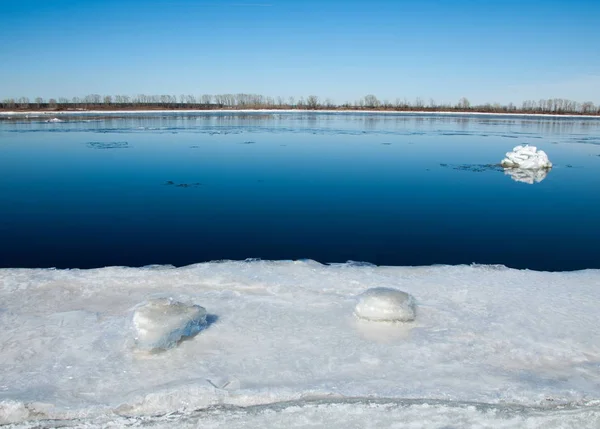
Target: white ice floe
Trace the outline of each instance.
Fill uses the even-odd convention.
[[[544,169],[530,170],[518,168],[506,168],[504,171],[505,175],[509,175],[513,181],[520,182],[530,184],[538,183],[544,180],[547,176],[550,170],[546,168]]]
[[[520,145],[513,148],[513,151],[506,153],[506,157],[501,162],[501,166],[505,168],[517,168],[527,170],[548,169],[552,167],[552,165],[547,155],[543,150],[539,150],[534,146],[525,145],[523,146]]]
[[[150,300],[135,310],[132,319],[137,347],[144,350],[169,349],[176,345],[182,338],[194,335],[200,331],[206,322],[206,310],[199,305],[187,304],[176,301],[171,298],[160,298]]]
[[[359,318],[375,321],[401,321],[403,322],[415,320],[415,305],[414,298],[407,293],[396,289],[383,287],[376,287],[368,290],[359,296],[357,304],[354,311]]]
[[[15,422],[20,427],[113,427],[149,425],[153,427],[303,427],[371,427],[594,428],[600,427],[600,269],[571,272],[540,272],[492,266],[381,267],[356,264],[322,265],[313,261],[208,262],[179,268],[156,266],[141,268],[112,267],[88,270],[0,269],[0,425]],[[156,296],[171,296],[184,303],[198,303],[209,310],[208,325],[200,334],[163,353],[138,353],[132,346],[132,308]],[[379,323],[358,318],[353,314],[359,294],[379,285],[402,290],[418,299],[417,317],[413,323]]]
[[[65,121],[58,118],[53,118],[48,120],[47,120],[44,122],[51,123],[58,123],[63,122]]]

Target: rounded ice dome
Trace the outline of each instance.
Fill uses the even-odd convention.
[[[372,321],[383,321],[392,322],[397,321],[406,322],[414,320],[416,315],[416,306],[414,298],[410,294],[396,289],[384,287],[377,287],[369,289],[360,295],[354,311],[355,315],[360,318]]]
[[[199,305],[187,304],[168,298],[159,298],[150,300],[135,309],[132,320],[136,343],[139,349],[147,350],[168,349],[176,345],[182,338],[191,336],[196,334],[205,326],[207,311]]]

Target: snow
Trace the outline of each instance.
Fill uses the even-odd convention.
[[[326,265],[307,260],[202,263],[186,267],[152,266],[141,268],[112,267],[90,270],[0,269],[0,424],[13,422],[19,427],[52,427],[58,424],[71,427],[113,427],[149,425],[156,427],[302,427],[392,427],[600,427],[600,338],[598,306],[600,299],[600,271],[540,272],[493,266],[380,267],[350,263]],[[161,353],[140,353],[132,334],[132,314],[159,296],[172,297],[172,302],[200,303],[210,311],[202,332]],[[406,292],[418,300],[418,315],[411,323],[377,323],[354,316],[357,300],[365,291],[381,285]]]
[[[552,165],[548,158],[547,154],[542,150],[538,151],[535,146],[524,145],[520,145],[513,148],[513,151],[506,153],[506,158],[501,161],[502,168],[518,168],[524,170],[551,169]]]
[[[383,287],[376,287],[368,290],[360,295],[354,313],[360,318],[372,321],[383,321],[392,322],[396,321],[405,322],[415,320],[415,307],[414,298],[405,292],[396,289]]]
[[[206,310],[199,305],[182,303],[169,297],[152,299],[135,309],[132,320],[137,348],[150,351],[161,349],[168,349],[174,347],[183,338],[192,336],[200,332],[206,322]]]

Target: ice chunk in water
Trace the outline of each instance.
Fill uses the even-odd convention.
[[[518,168],[527,170],[548,169],[552,167],[552,164],[544,151],[538,149],[534,146],[523,145],[525,146],[520,145],[513,148],[513,151],[506,153],[506,158],[501,161],[502,168]]]
[[[133,326],[135,333],[135,337],[138,348],[146,350],[168,349],[174,347],[180,339],[193,335],[199,332],[206,324],[206,310],[199,305],[187,304],[168,298],[151,299],[136,309],[133,315]]]
[[[355,308],[355,314],[360,318],[375,321],[411,321],[415,319],[415,304],[414,299],[410,294],[396,289],[383,287],[376,287],[368,290],[359,296],[358,302]]]

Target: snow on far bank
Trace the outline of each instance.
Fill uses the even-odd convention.
[[[325,266],[312,261],[251,261],[196,264],[186,267],[153,266],[142,268],[111,267],[91,270],[1,269],[0,277],[0,423],[47,419],[87,419],[84,423],[154,416],[158,419],[189,419],[178,423],[233,421],[231,427],[241,427],[246,418],[268,427],[301,427],[311,421],[365,424],[371,422],[433,422],[439,426],[469,422],[484,427],[561,427],[559,423],[571,422],[578,427],[592,427],[600,421],[600,333],[599,329],[600,270],[555,273],[508,269],[501,266],[378,267],[351,263]],[[166,293],[178,301],[202,303],[211,313],[211,322],[200,334],[163,353],[138,353],[130,330],[136,304]],[[366,322],[353,316],[360,295],[368,289],[381,286],[403,290],[415,298],[419,313],[413,322],[393,324]],[[259,412],[226,408],[194,414],[208,406],[257,406],[265,403],[266,408]],[[390,406],[368,403],[376,398],[391,402]],[[350,409],[363,414],[351,419]],[[334,400],[334,404],[313,401]]]
[[[75,115],[127,115],[181,113],[183,114],[198,113],[308,113],[316,114],[323,113],[360,114],[419,115],[475,116],[535,117],[540,118],[567,118],[600,119],[599,115],[548,114],[524,113],[509,113],[475,112],[433,111],[401,111],[379,110],[316,110],[294,109],[211,109],[207,110],[195,109],[180,109],[171,110],[165,109],[163,110],[86,110],[64,111],[8,111],[0,112],[0,117],[20,116],[33,117]]]

